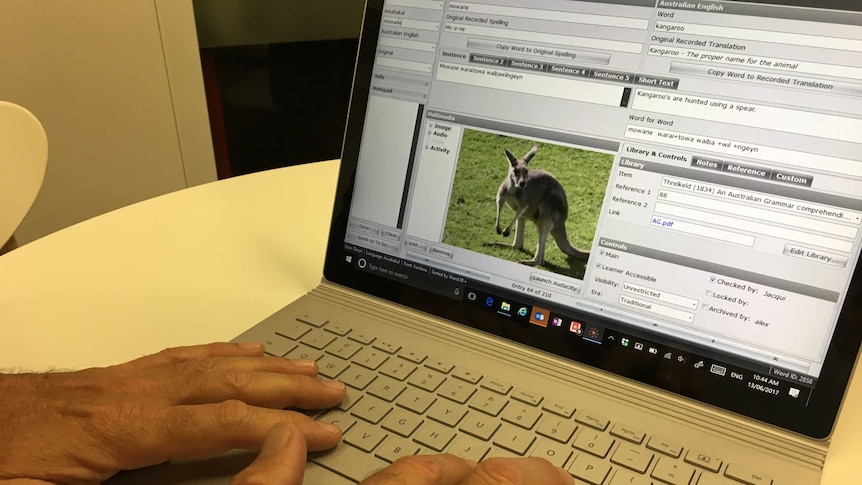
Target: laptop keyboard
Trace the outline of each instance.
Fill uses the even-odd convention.
[[[495,457],[541,457],[567,470],[580,483],[595,485],[740,485],[771,485],[772,479],[754,470],[722,461],[714,455],[633,426],[530,389],[515,386],[503,379],[425,354],[421,351],[357,331],[338,323],[304,317],[284,325],[264,343],[268,354],[293,359],[312,359],[318,362],[321,376],[345,382],[348,396],[335,408],[314,415],[317,419],[336,424],[344,431],[343,443],[333,450],[311,455],[310,460],[357,483],[400,457],[416,454],[445,452],[477,461]]]

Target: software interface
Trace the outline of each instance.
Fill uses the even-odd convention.
[[[622,322],[817,378],[861,248],[862,200],[862,14],[735,2],[658,0],[571,1],[567,0],[386,0],[346,242],[403,262],[411,262],[522,295],[524,299],[611,315]],[[518,186],[518,167],[527,167],[525,183],[545,187],[541,192]]]

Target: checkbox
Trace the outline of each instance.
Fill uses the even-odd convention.
[[[713,297],[714,293],[713,291],[706,291],[706,296],[709,297]]]
[[[597,263],[596,266],[596,268],[601,268],[601,263]]]
[[[710,282],[713,283],[716,281],[716,276],[715,278],[714,276],[710,278]]]
[[[600,255],[604,255],[605,253],[605,251],[604,250],[600,250]]]
[[[707,310],[711,307],[710,306],[708,303],[703,303],[701,306],[701,307],[703,310]]]

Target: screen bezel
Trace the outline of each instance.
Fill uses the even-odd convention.
[[[535,326],[514,326],[504,318],[464,303],[458,304],[452,299],[359,270],[345,260],[345,241],[367,103],[369,98],[374,60],[385,0],[367,0],[346,130],[324,270],[326,280],[399,304],[520,343],[554,353],[564,358],[610,372],[620,368],[607,360],[613,357],[609,350],[599,346],[584,348],[574,343],[560,345],[560,338]],[[817,384],[811,395],[808,407],[783,409],[756,397],[755,393],[740,393],[732,398],[699,399],[683,385],[668,390],[666,375],[657,373],[651,377],[614,374],[710,405],[721,407],[729,411],[815,439],[825,439],[830,435],[849,381],[862,339],[862,287],[862,272],[857,266]],[[799,6],[852,10],[862,9],[843,0],[818,2],[801,0],[792,3]],[[600,317],[590,316],[584,320],[593,319],[602,324]],[[785,5],[789,2],[766,2]]]

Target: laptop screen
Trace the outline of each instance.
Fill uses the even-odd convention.
[[[862,240],[862,9],[854,2],[795,2],[798,6],[732,1],[634,0],[376,0],[368,3],[326,270],[327,278],[542,350],[811,436],[828,436],[859,347],[860,283],[854,276]]]

